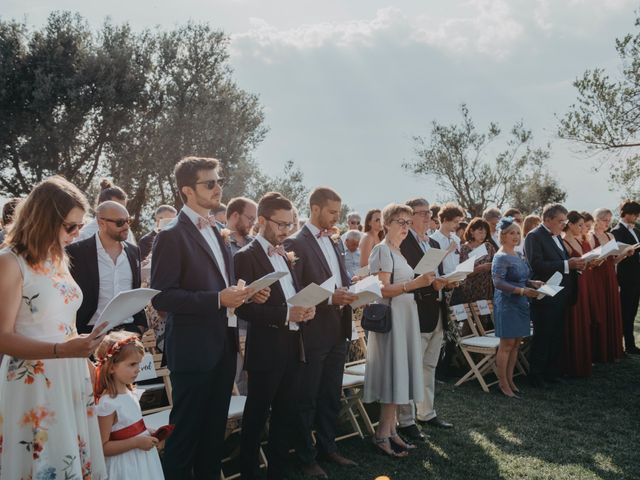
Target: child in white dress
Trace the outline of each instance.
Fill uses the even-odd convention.
[[[164,478],[156,446],[159,442],[145,426],[138,399],[132,385],[139,373],[139,366],[144,354],[144,348],[136,335],[124,332],[113,332],[106,336],[96,351],[98,362],[96,373],[96,395],[99,399],[96,407],[109,479],[118,480],[134,479],[139,480],[156,480]]]

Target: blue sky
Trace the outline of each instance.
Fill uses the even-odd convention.
[[[108,15],[116,22],[129,22],[135,29],[159,25],[168,28],[189,20],[207,22],[231,35],[231,61],[239,86],[259,95],[270,131],[253,156],[267,172],[279,173],[285,161],[292,159],[303,169],[308,186],[324,184],[335,187],[348,204],[362,211],[421,194],[434,202],[443,196],[433,181],[411,177],[400,168],[402,162],[413,159],[413,135],[428,135],[432,121],[459,122],[459,103],[466,102],[477,125],[482,128],[496,120],[506,132],[519,119],[533,130],[535,144],[552,143],[551,169],[570,196],[566,203],[569,208],[584,209],[616,205],[620,194],[608,191],[607,172],[593,173],[598,161],[577,151],[576,147],[556,138],[557,114],[562,114],[576,98],[572,82],[588,68],[605,67],[615,74],[620,69],[613,40],[633,30],[635,2],[624,0],[545,0],[395,1],[363,0],[347,1],[183,0],[176,2],[139,0],[102,2],[73,0],[56,0],[55,9],[77,11],[97,27]],[[0,6],[1,17],[22,19],[40,26],[52,9],[52,2],[44,0],[4,0]]]

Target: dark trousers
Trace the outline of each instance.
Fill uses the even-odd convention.
[[[284,479],[295,423],[296,394],[298,390],[298,375],[300,364],[298,345],[299,337],[292,334],[286,350],[275,353],[274,367],[267,371],[248,371],[248,392],[242,422],[240,463],[242,480],[255,479],[258,468],[259,449],[262,433],[270,411],[269,432],[267,452],[268,464],[268,479]]]
[[[341,406],[340,400],[347,345],[346,341],[342,341],[330,347],[309,349],[305,350],[307,363],[301,367],[298,397],[298,432],[296,444],[296,453],[301,462],[305,464],[314,463],[316,456],[316,450],[313,445],[311,433],[315,424],[316,430],[317,447],[321,454],[335,453],[337,449],[335,441],[337,422]]]
[[[223,453],[223,448],[228,412],[233,385],[236,363],[236,352],[227,345],[219,362],[212,370],[203,372],[174,372],[170,374],[173,390],[172,394],[173,404],[170,416],[170,423],[175,425],[175,430],[167,440],[164,453],[163,468],[166,480],[207,480],[219,478]]]
[[[634,324],[640,301],[640,285],[626,285],[620,287],[620,292],[622,315],[624,339],[625,339],[625,349],[630,349],[636,346],[634,334]]]
[[[531,312],[534,328],[530,358],[531,376],[543,376],[549,378],[553,378],[559,375],[558,363],[563,344],[563,339],[566,310],[566,296],[558,294],[553,298],[553,302],[535,301],[531,302]]]

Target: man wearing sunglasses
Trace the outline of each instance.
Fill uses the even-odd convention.
[[[83,301],[76,317],[76,326],[79,333],[90,333],[96,321],[108,303],[120,292],[141,287],[140,251],[138,247],[128,242],[130,217],[127,209],[120,203],[113,201],[106,201],[97,206],[96,213],[98,232],[86,239],[73,243],[66,248],[70,259],[70,271],[83,293]],[[122,329],[141,334],[147,327],[147,320],[144,309],[126,320]]]
[[[187,157],[177,163],[174,171],[178,191],[184,204],[175,222],[158,233],[152,249],[151,287],[161,291],[152,301],[154,308],[167,313],[164,352],[171,377],[173,405],[169,420],[175,427],[165,446],[163,467],[166,480],[218,478],[220,474],[227,418],[236,367],[236,357],[239,347],[233,311],[247,301],[263,303],[268,299],[268,289],[257,293],[236,284],[231,253],[221,236],[211,212],[221,203],[223,179],[220,175],[219,161],[213,158]]]

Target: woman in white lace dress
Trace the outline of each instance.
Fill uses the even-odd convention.
[[[38,184],[24,201],[19,205],[15,221],[0,252],[0,353],[4,354],[0,368],[0,479],[30,479],[37,480],[64,479],[101,480],[107,477],[91,384],[88,357],[100,342],[103,325],[96,327],[91,335],[78,336],[75,326],[75,316],[82,300],[82,292],[69,273],[64,248],[78,235],[87,206],[86,199],[76,187],[60,177],[53,177]]]

